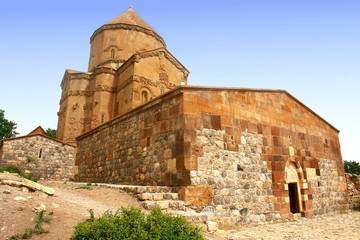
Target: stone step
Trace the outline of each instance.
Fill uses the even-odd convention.
[[[166,209],[181,210],[185,210],[185,203],[184,201],[176,200],[169,200],[153,201],[147,200],[143,202],[142,203],[143,207],[148,210],[157,205],[162,209]]]
[[[135,186],[134,192],[135,194],[148,193],[171,193],[173,192],[173,188],[172,187],[162,186],[137,186],[136,188]]]
[[[146,193],[142,193],[135,195],[137,196],[139,200],[144,201],[148,200],[153,201],[170,200],[178,200],[178,194],[176,193],[154,193],[144,192]]]
[[[149,193],[173,193],[178,191],[176,191],[177,189],[176,188],[165,186],[148,186],[128,185],[110,184],[102,183],[96,183],[100,186],[104,186],[119,189],[125,192],[134,194]],[[82,184],[84,183],[80,183],[78,184]]]

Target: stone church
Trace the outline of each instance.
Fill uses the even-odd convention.
[[[167,49],[163,38],[130,8],[126,12],[97,29],[90,38],[91,45],[88,72],[66,70],[61,85],[62,91],[57,132],[57,138],[61,141],[78,146],[75,161],[75,181],[136,185],[169,186],[179,193],[180,198],[188,205],[212,206],[222,217],[231,217],[237,209],[246,210],[247,214],[263,219],[276,215],[286,219],[294,214],[308,216],[345,209],[347,192],[337,129],[285,90],[201,87],[187,86],[187,77],[189,72]]]

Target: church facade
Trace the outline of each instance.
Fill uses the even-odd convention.
[[[189,72],[166,48],[164,40],[130,8],[128,11],[104,25],[95,31],[90,40],[91,45],[88,72],[83,72],[67,69],[61,83],[62,93],[60,103],[59,118],[57,132],[58,139],[71,144],[76,144],[76,137],[150,100],[180,85],[186,85]]]
[[[276,215],[286,219],[296,213],[307,216],[340,210],[346,207],[347,191],[338,135],[338,130],[286,91],[282,90],[231,88],[196,87],[187,85],[188,70],[171,55],[161,37],[131,9],[96,30],[92,36],[89,64],[89,72],[66,70],[61,86],[62,90],[57,137],[64,142],[77,145],[75,164],[75,181],[136,185],[173,186],[187,205],[212,206],[220,216],[230,218],[238,215],[239,210],[245,210],[251,216],[264,220]]]

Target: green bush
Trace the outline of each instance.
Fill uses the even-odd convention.
[[[20,176],[21,171],[20,168],[17,167],[12,165],[4,165],[0,166],[0,172],[2,172],[6,171],[12,173],[18,173]]]
[[[201,240],[205,238],[202,235],[200,227],[191,225],[182,217],[162,212],[158,206],[152,209],[149,215],[147,215],[139,208],[129,207],[131,208],[122,208],[113,214],[109,211],[105,212],[101,218],[91,218],[85,222],[79,223],[74,228],[74,233],[72,239],[76,240],[85,239],[128,239],[145,240],[149,239],[156,240],[166,239],[183,240],[187,239],[196,240]]]
[[[354,203],[353,208],[354,210],[359,211],[360,211],[360,199],[359,199]]]
[[[0,173],[4,172],[5,171],[12,173],[16,173],[25,178],[35,182],[39,179],[35,177],[34,177],[30,174],[26,174],[21,171],[19,167],[11,165],[3,165],[1,166],[0,167]]]
[[[360,175],[360,164],[359,162],[351,161],[346,161],[345,159],[344,164],[344,169],[346,173],[354,174],[359,175]]]
[[[37,159],[35,157],[27,156],[26,161],[27,159],[27,163],[33,163],[37,161]]]

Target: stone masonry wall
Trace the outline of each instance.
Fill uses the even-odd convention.
[[[62,180],[66,181],[73,178],[73,169],[74,163],[75,147],[38,135],[38,136],[21,137],[3,141],[1,159],[1,165],[13,165],[20,166],[22,170],[30,172],[34,176],[42,179],[55,180]],[[32,157],[34,161],[28,161],[27,157]]]
[[[349,199],[351,203],[352,204],[356,203],[359,199],[360,201],[360,175],[358,175],[346,173],[347,187],[348,192],[349,196]]]
[[[243,132],[241,138],[238,151],[230,151],[226,149],[226,142],[224,142],[225,130],[203,129],[197,131],[197,144],[203,148],[204,155],[198,158],[198,169],[190,171],[192,186],[207,185],[213,189],[213,200],[212,205],[216,211],[217,218],[228,224],[232,225],[237,223],[240,219],[240,211],[247,211],[247,220],[255,222],[269,220],[275,218],[274,209],[274,198],[271,187],[272,179],[271,171],[267,169],[267,162],[261,159],[262,143],[262,139],[261,135]]]
[[[319,163],[319,167],[320,173],[314,180],[308,180],[311,184],[313,190],[312,199],[313,205],[313,209],[314,214],[322,214],[342,210],[343,206],[347,204],[346,199],[346,192],[339,191],[339,183],[342,183],[344,181],[344,177],[338,175],[337,168],[335,160],[327,159],[320,159]]]
[[[267,163],[266,167],[271,174],[271,188],[274,198],[274,213],[279,213],[282,218],[291,218],[294,212],[299,213],[303,216],[311,216],[316,208],[318,214],[340,208],[346,208],[346,186],[337,129],[332,126],[288,93],[281,90],[235,89],[206,88],[198,87],[184,87],[184,140],[185,152],[189,160],[185,169],[197,172],[199,165],[207,153],[197,142],[197,130],[207,129],[220,130],[224,132],[223,136],[224,148],[229,151],[239,152],[244,151],[241,147],[243,143],[244,133],[262,137],[261,153],[260,157],[262,161]],[[313,189],[318,187],[314,181],[319,180],[331,187],[332,193],[324,195],[318,191]],[[292,188],[294,183],[297,188],[296,195],[290,196],[289,184]],[[296,199],[296,209],[291,210],[291,203],[292,199]],[[325,164],[324,159],[330,160],[332,164]],[[312,205],[315,197],[316,206]],[[330,200],[333,196],[337,200]],[[335,194],[335,187],[338,193]]]
[[[77,173],[75,177],[75,181],[92,182],[113,183],[143,185],[180,185],[184,184],[184,172],[177,170],[177,159],[181,159],[183,152],[183,145],[181,140],[183,135],[183,120],[181,114],[181,96],[177,97],[169,97],[161,102],[157,100],[151,102],[139,109],[134,110],[99,127],[82,136],[78,140],[78,148],[76,162]]]

